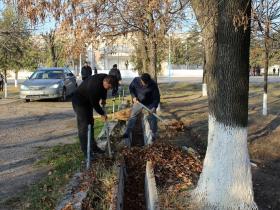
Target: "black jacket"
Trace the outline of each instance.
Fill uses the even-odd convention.
[[[131,83],[129,87],[130,93],[132,97],[136,97],[141,103],[145,105],[149,108],[157,108],[159,103],[160,103],[160,95],[159,91],[158,86],[155,82],[156,81],[151,80],[147,87],[142,86],[140,77],[136,77]]]
[[[109,71],[109,75],[115,76],[117,80],[118,81],[122,80],[121,74],[119,69],[115,68],[113,68]]]
[[[92,70],[90,66],[83,66],[81,72],[82,80],[84,80],[88,77],[92,75]]]
[[[101,99],[106,99],[107,97],[107,91],[103,86],[103,81],[107,74],[98,74],[91,76],[86,80],[81,83],[81,84],[74,93],[72,99],[72,103],[78,106],[90,106],[90,107],[95,109],[97,113],[101,114],[99,115],[104,115],[104,112],[102,108],[99,103]]]

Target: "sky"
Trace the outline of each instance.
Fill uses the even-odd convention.
[[[55,27],[55,23],[54,19],[51,19],[51,18],[47,20],[43,23],[39,23],[41,24],[36,25],[34,32],[34,34],[38,34],[45,33],[49,31]],[[4,7],[3,0],[0,0],[0,12],[4,10]],[[35,27],[30,27],[33,28]]]
[[[33,33],[37,35],[38,34],[40,34],[48,32],[55,27],[55,20],[52,18],[50,18],[44,22],[37,25],[36,24],[35,29]],[[180,33],[184,32],[187,32],[191,30],[191,27],[196,21],[194,17],[193,13],[191,9],[189,9],[188,11],[187,9],[188,17],[188,21],[186,21],[184,25],[179,29],[176,29],[172,31],[174,32]],[[0,0],[0,10],[1,12],[4,8],[3,0]],[[34,28],[34,27],[30,27],[33,28]]]

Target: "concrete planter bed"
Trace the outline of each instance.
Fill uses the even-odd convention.
[[[91,169],[79,175],[85,178],[76,180],[76,187],[70,186],[70,192],[66,198],[60,204],[57,209],[62,209],[66,210],[75,209],[99,209],[122,210],[144,210],[146,209],[151,210],[166,209],[166,198],[160,194],[167,194],[172,190],[177,191],[189,189],[197,179],[198,175],[201,170],[201,162],[195,158],[180,149],[180,148],[159,142],[153,144],[149,127],[145,117],[140,117],[137,122],[130,140],[121,140],[116,137],[122,132],[125,125],[123,122],[117,122],[111,126],[110,135],[114,136],[112,142],[112,147],[114,151],[120,151],[120,153],[114,155],[115,159],[103,158],[98,160],[93,164]],[[99,137],[104,147],[106,145],[102,131]],[[131,147],[125,147],[125,142],[129,142]]]

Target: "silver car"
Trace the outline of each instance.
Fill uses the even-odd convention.
[[[77,86],[76,78],[70,70],[66,68],[44,68],[37,70],[31,75],[29,79],[23,82],[20,89],[20,98],[25,99],[28,103],[28,101],[33,100],[46,99],[57,98],[62,101],[65,101],[68,95],[70,95],[76,90]]]

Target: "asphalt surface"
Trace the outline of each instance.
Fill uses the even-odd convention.
[[[5,103],[0,103],[0,108],[1,112],[0,119],[0,196],[0,202],[12,196],[16,195],[24,189],[31,183],[41,178],[42,174],[47,173],[48,169],[37,168],[32,165],[41,157],[41,148],[50,147],[55,145],[73,143],[77,134],[75,116],[70,102],[65,102],[43,101],[27,103],[22,101],[6,100]]]

